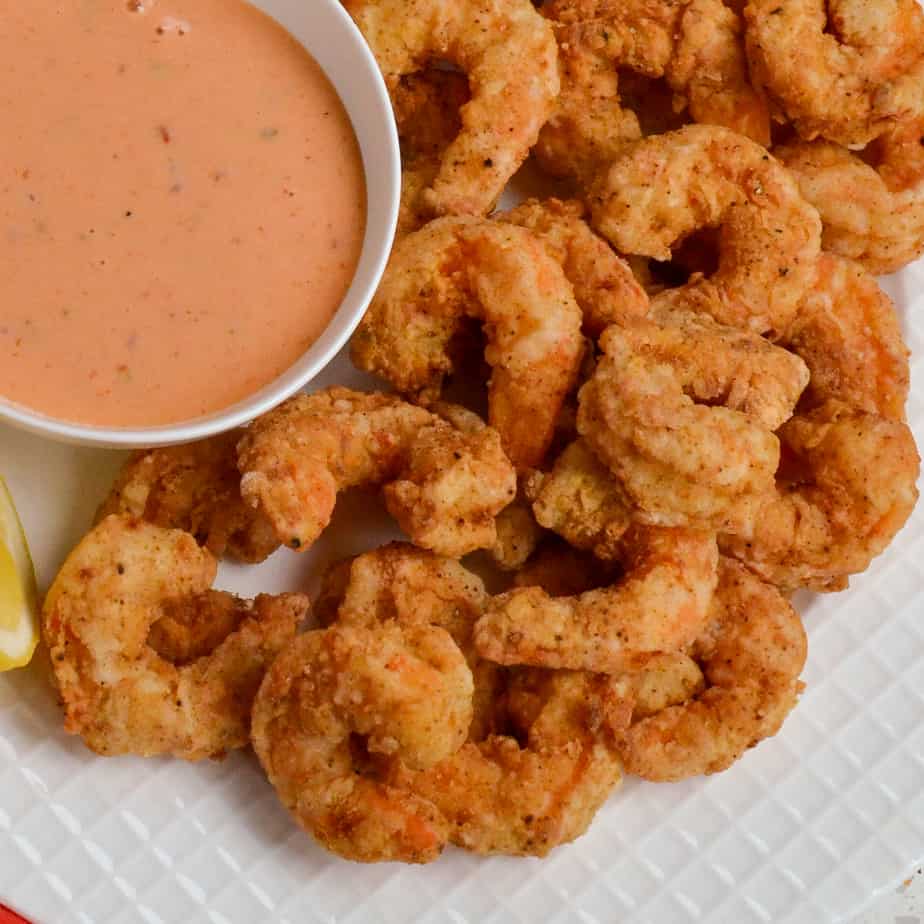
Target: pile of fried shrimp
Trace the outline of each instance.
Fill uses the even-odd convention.
[[[808,641],[791,595],[843,591],[894,539],[917,502],[918,451],[905,417],[910,367],[895,308],[872,274],[895,271],[924,251],[924,12],[911,0],[589,0],[343,0],[377,57],[393,99],[405,173],[398,235],[384,279],[350,346],[353,364],[383,382],[377,393],[337,387],[295,397],[243,429],[191,445],[138,452],[127,461],[90,531],[66,560],[44,603],[43,629],[68,730],[101,755],[170,755],[192,761],[251,746],[278,797],[301,827],[329,850],[352,861],[432,862],[448,843],[479,854],[541,855],[581,835],[626,774],[661,783],[722,771],[780,728],[799,698]],[[282,548],[301,555],[325,532],[341,490],[375,489],[406,538],[330,566],[313,601],[298,592],[243,600],[213,588],[219,557],[255,564]],[[560,196],[495,211],[507,183],[528,157],[553,178]]]

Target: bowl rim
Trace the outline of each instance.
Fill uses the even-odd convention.
[[[79,423],[49,416],[0,395],[0,422],[61,442],[93,447],[118,449],[151,448],[200,440],[226,432],[254,420],[303,389],[327,367],[349,340],[362,318],[382,278],[396,233],[400,205],[401,165],[398,133],[387,87],[376,60],[360,30],[338,0],[313,0],[302,7],[308,15],[327,15],[348,37],[349,54],[357,57],[357,70],[370,84],[376,114],[380,116],[385,135],[382,139],[387,155],[385,162],[366,160],[353,109],[338,89],[338,94],[360,142],[367,199],[367,221],[362,248],[351,285],[323,333],[285,372],[253,394],[224,409],[205,416],[178,423],[145,427],[114,427]],[[381,232],[370,236],[369,209],[369,189],[374,184],[386,187],[387,213]],[[367,282],[356,293],[357,274],[370,249],[375,253],[367,270]],[[292,371],[322,340],[326,341],[305,369],[293,376]],[[292,34],[259,0],[245,0]],[[340,316],[348,299],[353,302],[353,308],[344,316]],[[314,55],[298,37],[294,36],[310,54]],[[338,329],[336,334],[330,335],[335,322]]]

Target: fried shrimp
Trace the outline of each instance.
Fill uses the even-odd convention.
[[[555,537],[548,537],[514,577],[513,587],[540,587],[553,597],[566,596],[576,596],[587,591],[605,586],[613,582],[617,566],[610,562],[599,560],[592,555],[575,548]]]
[[[855,409],[895,420],[904,420],[910,381],[909,352],[903,340],[899,320],[893,304],[874,279],[860,265],[830,254],[823,254],[818,261],[815,279],[801,305],[796,318],[784,338],[785,345],[805,361],[812,376],[802,403],[802,407],[816,407],[831,399],[845,400]]]
[[[291,641],[309,603],[304,596],[259,597],[252,605],[209,590],[216,573],[216,560],[186,532],[164,529],[134,518],[110,516],[97,525],[70,554],[46,597],[42,615],[44,639],[49,649],[68,732],[81,735],[88,747],[100,754],[171,755],[189,760],[220,756],[248,742],[251,703],[270,661]],[[163,654],[188,662],[178,666],[156,652],[149,640],[149,633],[159,620],[165,620],[155,640]],[[213,615],[225,632],[212,625]]]
[[[387,395],[361,393],[341,388],[332,388],[309,396],[300,394],[250,425],[238,447],[242,497],[267,516],[281,543],[298,550],[308,549],[330,521],[338,491],[362,484],[386,484],[384,492],[388,510],[419,545],[452,555],[460,555],[495,542],[494,517],[513,499],[516,489],[515,473],[501,449],[498,435],[487,426],[463,432],[430,412]]]
[[[791,322],[809,282],[820,247],[820,222],[816,212],[802,197],[793,176],[758,144],[724,128],[698,125],[643,140],[627,147],[622,155],[598,175],[589,192],[593,224],[620,252],[669,261],[672,247],[697,229],[720,227],[718,270],[707,278],[697,273],[682,287],[659,294],[656,303],[708,313],[721,323],[777,337]]]
[[[304,829],[330,851],[359,862],[394,860],[424,864],[438,857],[447,839],[447,825],[439,813],[427,800],[364,773],[355,738],[361,735],[368,755],[396,755],[411,768],[421,770],[452,756],[464,742],[471,716],[472,677],[463,657],[445,630],[429,626],[401,626],[393,624],[370,627],[339,625],[300,636],[271,664],[254,703],[252,734],[254,749],[281,801]]]
[[[727,530],[740,521],[761,494],[771,489],[779,460],[779,440],[770,430],[791,411],[805,378],[759,374],[752,378],[749,370],[733,358],[726,364],[720,342],[712,350],[687,351],[683,344],[684,328],[670,329],[647,320],[628,327],[610,327],[599,341],[604,354],[592,379],[581,389],[578,430],[594,453],[616,475],[633,508],[633,518],[657,525],[672,526],[698,525]],[[682,347],[672,360],[669,346],[676,339]],[[783,370],[794,370],[787,360]],[[726,407],[720,401],[742,408]]]
[[[487,551],[491,559],[501,571],[515,571],[521,567],[534,551],[541,539],[544,530],[536,521],[530,502],[521,492],[516,500],[499,514],[495,522],[497,534],[497,542]]]
[[[491,599],[475,629],[475,643],[482,657],[506,665],[522,664],[552,668],[565,668],[613,673],[627,671],[652,653],[677,650],[691,643],[702,631],[716,579],[717,548],[714,535],[697,530],[638,526],[632,526],[623,539],[624,578],[611,586],[572,597],[553,598],[540,587],[518,588]]]
[[[543,167],[552,174],[586,177],[614,158],[625,143],[641,137],[644,114],[632,111],[621,93],[621,72],[651,78],[665,77],[674,94],[672,106],[678,113],[688,108],[691,120],[727,126],[766,145],[770,138],[768,107],[749,84],[740,17],[717,0],[701,0],[611,3],[550,0],[541,9],[554,22],[562,72],[562,90],[556,110],[540,134],[535,153]]]
[[[800,618],[777,589],[763,582],[739,564],[723,559],[719,565],[719,582],[710,614],[711,627],[696,643],[692,654],[702,667],[706,687],[699,691],[699,678],[691,668],[679,674],[679,663],[674,661],[668,690],[662,690],[662,698],[674,699],[686,692],[690,698],[647,715],[637,714],[624,739],[622,754],[626,772],[654,781],[673,781],[726,769],[749,748],[776,733],[795,704],[802,685],[798,679],[806,660],[807,640]],[[658,705],[650,700],[645,706]]]
[[[538,523],[565,539],[575,548],[590,551],[604,561],[620,556],[622,537],[631,524],[631,504],[616,478],[596,457],[584,441],[578,440],[568,446],[556,460],[548,474],[537,474],[530,479],[529,490],[533,499],[533,510]]]
[[[775,430],[790,417],[810,378],[809,369],[801,358],[755,334],[719,324],[707,316],[692,312],[658,307],[653,311],[649,321],[626,326],[622,335],[632,341],[635,350],[650,358],[652,362],[669,364],[684,380],[686,391],[700,401],[721,405],[741,412],[771,430]]]
[[[352,342],[351,357],[359,368],[384,378],[401,392],[429,401],[438,396],[444,377],[453,370],[452,344],[465,330],[467,317],[483,323],[487,341],[485,357],[493,372],[489,389],[489,421],[500,434],[506,453],[518,468],[532,467],[541,460],[553,436],[557,414],[577,378],[582,356],[581,311],[560,265],[542,241],[524,228],[487,220],[448,217],[437,220],[398,242],[382,283]]]
[[[627,263],[614,252],[607,242],[595,234],[584,219],[586,214],[585,206],[577,200],[529,200],[509,211],[495,216],[501,221],[527,228],[543,240],[561,264],[566,277],[573,286],[575,298],[583,313],[583,329],[588,336],[597,337],[607,326],[645,315],[648,310],[648,297]]]
[[[240,496],[240,476],[237,466],[236,444],[244,431],[234,431],[191,444],[139,451],[133,454],[124,465],[109,495],[97,512],[97,523],[109,515],[119,514],[141,518],[158,526],[183,530],[190,533],[213,554],[219,557],[225,554],[245,562],[260,562],[277,549],[279,542],[271,525],[262,513],[246,504]]]
[[[462,129],[461,109],[470,99],[468,83],[464,75],[457,72],[432,68],[391,81],[389,89],[398,130],[402,160],[402,190],[397,232],[398,237],[419,229],[430,218],[420,196],[424,190],[429,188],[439,173],[443,154]]]
[[[705,680],[702,670],[694,659],[682,653],[664,653],[655,655],[645,661],[642,668],[627,675],[626,679],[630,682],[634,701],[632,715],[633,721],[637,722],[672,706],[682,705],[705,690]]]
[[[322,625],[335,623],[373,627],[379,624],[393,622],[401,626],[437,626],[447,631],[465,656],[473,675],[474,687],[473,711],[469,734],[471,740],[482,740],[493,727],[494,703],[501,685],[500,669],[496,665],[481,659],[474,648],[473,629],[483,610],[487,596],[482,580],[457,562],[403,543],[394,543],[338,564],[326,574],[317,611]]]
[[[595,814],[621,781],[620,763],[616,757],[617,739],[626,727],[631,709],[626,683],[602,676],[561,671],[542,673],[530,681],[531,723],[524,735],[525,747],[512,737],[492,736],[479,743],[466,743],[455,755],[428,769],[416,770],[394,760],[388,781],[433,803],[447,822],[452,843],[478,854],[547,855],[554,847],[572,841],[586,831]]]
[[[820,136],[844,145],[863,145],[898,123],[924,116],[924,14],[915,0],[895,0],[875,6],[859,0],[752,0],[745,10],[747,51],[754,80],[807,141]]]
[[[740,560],[761,577],[786,591],[804,587],[825,593],[846,588],[849,575],[862,572],[886,548],[912,512],[918,496],[916,485],[920,461],[911,430],[903,422],[856,410],[841,402],[829,401],[809,413],[792,418],[778,433],[785,449],[784,463],[777,477],[776,488],[757,507],[737,535],[722,537],[722,550]]]
[[[449,5],[441,0],[345,0],[344,5],[364,34],[388,83],[425,69],[431,62],[450,61],[467,74],[471,98],[461,109],[461,131],[443,151],[438,172],[419,197],[420,204],[432,215],[455,214],[486,215],[494,206],[507,182],[526,158],[552,108],[559,91],[556,44],[552,29],[528,0],[460,0]]]
[[[924,121],[889,129],[860,154],[826,141],[793,143],[774,148],[774,155],[794,173],[803,195],[820,213],[823,225],[822,242],[824,249],[857,260],[871,273],[878,275],[897,271],[924,253]]]

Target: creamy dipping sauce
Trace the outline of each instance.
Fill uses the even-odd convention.
[[[86,424],[122,427],[175,423],[220,410],[260,389],[290,367],[324,330],[347,290],[358,262],[364,233],[366,196],[361,158],[350,120],[335,90],[302,45],[266,15],[240,0],[0,0],[0,113],[3,119],[0,165],[0,396],[50,416]]]

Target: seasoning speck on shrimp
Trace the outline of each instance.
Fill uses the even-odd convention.
[[[254,749],[279,797],[301,826],[325,847],[347,859],[363,862],[397,860],[422,864],[436,859],[446,842],[449,828],[439,811],[426,798],[388,784],[375,774],[375,756],[399,757],[407,766],[421,771],[453,755],[465,740],[471,719],[472,678],[463,656],[445,631],[437,627],[384,624],[370,628],[354,625],[339,625],[299,636],[272,664],[254,701],[252,736]],[[356,738],[362,738],[370,767],[364,768]]]
[[[488,220],[447,217],[435,221],[398,242],[381,285],[352,342],[351,355],[357,367],[386,379],[399,391],[429,401],[438,398],[444,378],[453,370],[453,345],[464,332],[467,317],[482,322],[487,342],[484,356],[493,370],[489,390],[489,422],[499,433],[506,453],[518,469],[535,466],[543,457],[553,436],[557,414],[576,380],[583,352],[581,311],[563,269],[542,240],[523,228]]]
[[[516,476],[493,429],[482,426],[461,431],[437,415],[389,395],[363,393],[335,387],[310,395],[299,395],[257,420],[248,428],[237,449],[243,498],[266,515],[282,543],[301,552],[309,548],[330,521],[338,491],[354,486],[386,484],[385,495],[389,511],[418,544],[455,557],[495,543],[494,517],[515,497]]]
[[[81,735],[88,747],[101,754],[171,755],[191,760],[220,756],[248,742],[251,702],[270,662],[291,640],[309,605],[302,595],[261,596],[252,605],[209,590],[216,574],[216,560],[185,531],[167,530],[133,518],[110,516],[97,525],[70,554],[50,589],[43,608],[43,637],[48,646],[69,733]],[[161,655],[172,655],[184,663],[177,665]],[[226,632],[216,631],[214,623],[219,621]],[[164,618],[168,623],[158,632],[158,622]]]

